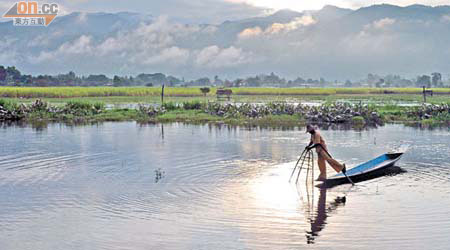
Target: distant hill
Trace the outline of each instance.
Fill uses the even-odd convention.
[[[323,77],[330,79],[354,79],[372,73],[385,74],[394,73],[409,76],[438,71],[448,75],[450,66],[450,6],[433,7],[421,5],[413,5],[405,7],[383,4],[353,10],[329,6],[317,11],[298,12],[290,10],[281,10],[267,16],[224,22],[219,25],[191,25],[173,22],[168,18],[127,12],[115,13],[74,13],[56,18],[49,27],[14,27],[11,22],[0,22],[0,65],[16,65],[26,72],[34,74],[68,72],[72,70],[79,74],[136,74],[142,72],[163,72],[173,75],[193,78],[206,75],[228,77],[244,76],[264,72],[274,72],[289,77],[300,75],[316,78]]]

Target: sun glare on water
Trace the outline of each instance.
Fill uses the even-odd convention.
[[[257,202],[259,207],[264,207],[273,211],[277,211],[286,215],[298,212],[299,202],[299,194],[294,184],[288,182],[290,168],[293,164],[283,164],[271,170],[271,172],[266,174],[255,180],[251,186],[251,192],[255,202]]]

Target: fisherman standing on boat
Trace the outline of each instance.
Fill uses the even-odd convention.
[[[310,123],[306,127],[306,132],[311,134],[311,140],[309,145],[304,149],[309,150],[315,148],[318,155],[318,163],[320,174],[316,181],[324,181],[327,179],[326,166],[326,161],[337,173],[341,172],[346,173],[346,168],[345,164],[341,164],[330,156],[326,145],[325,141],[318,130],[313,127]]]

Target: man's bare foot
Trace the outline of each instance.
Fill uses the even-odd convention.
[[[327,178],[325,177],[320,176],[314,181],[326,181]]]

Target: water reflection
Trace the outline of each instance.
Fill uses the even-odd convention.
[[[79,120],[67,121],[52,121],[37,120],[33,121],[0,121],[0,128],[17,127],[23,128],[30,127],[37,131],[43,131],[52,125],[62,125],[66,127],[74,127],[98,125],[103,125],[105,122]],[[252,131],[256,130],[263,131],[261,130],[270,131],[288,131],[297,130],[302,131],[306,124],[302,124],[291,126],[255,125],[230,125],[223,123],[208,123],[206,124],[200,124],[200,126],[205,125],[212,129],[212,128],[220,130],[225,129],[228,131],[235,130],[247,130]],[[315,126],[322,130],[341,131],[349,130],[360,131],[367,131],[381,127],[375,124],[359,125],[355,125],[348,123],[316,123]],[[418,122],[416,123],[409,123],[404,125],[424,130],[450,129],[450,124],[442,123],[436,123],[426,124]],[[136,122],[141,127],[161,125],[161,136],[164,140],[164,124],[176,124],[193,125],[190,123],[179,122],[173,123]]]
[[[307,196],[307,203],[305,207],[305,216],[307,219],[307,221],[310,225],[310,230],[307,230],[305,235],[307,244],[314,244],[316,240],[319,236],[319,232],[325,228],[327,218],[340,207],[345,205],[347,200],[346,194],[342,196],[335,197],[332,201],[327,204],[327,189],[323,188],[319,190],[319,195],[316,206],[314,199],[314,192],[315,188],[306,190],[311,190],[312,194],[311,193],[312,199],[309,198],[310,195],[308,191]]]
[[[306,185],[298,184],[297,188],[302,205],[301,209],[304,213],[307,221],[310,225],[310,230],[306,230],[306,244],[315,244],[320,232],[324,229],[327,224],[326,220],[341,207],[345,206],[348,197],[347,193],[355,187],[351,186],[344,192],[340,193],[332,192],[332,196],[331,201],[327,202],[327,193],[333,185],[330,185],[319,188],[314,187],[314,182],[311,183],[306,182]],[[374,179],[385,176],[390,176],[392,177],[398,174],[406,173],[405,170],[397,166],[393,166],[379,170],[358,179],[355,179],[355,183],[357,183]],[[319,193],[317,201],[315,199],[315,193]],[[302,191],[304,189],[307,191]]]
[[[301,249],[311,243],[315,249],[447,249],[450,221],[441,219],[449,212],[450,202],[450,134],[447,129],[430,131],[397,125],[390,125],[365,131],[322,129],[333,154],[350,167],[373,158],[387,151],[401,141],[411,141],[412,147],[398,164],[407,173],[364,181],[346,193],[347,185],[320,190],[306,184],[304,171],[298,185],[287,182],[300,152],[310,139],[300,127],[293,130],[251,129],[223,125],[147,124],[105,122],[94,126],[69,126],[51,123],[42,133],[26,124],[0,128],[2,142],[0,148],[0,241],[1,249],[60,249],[135,249]]]
[[[450,130],[450,122],[444,123],[427,123],[416,122],[412,123],[408,123],[404,125],[422,130],[431,130],[429,131],[440,129],[438,130],[447,129],[449,132]]]
[[[103,123],[104,122],[86,121],[81,120],[67,121],[52,121],[38,120],[34,120],[32,121],[1,121],[0,124],[0,128],[6,129],[11,127],[24,128],[31,128],[35,131],[39,132],[40,131],[45,131],[50,126],[63,126],[69,128],[79,127],[86,126],[102,125]]]

